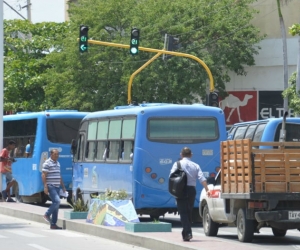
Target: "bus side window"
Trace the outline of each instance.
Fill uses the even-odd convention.
[[[97,127],[97,122],[95,121],[93,121],[88,124],[88,129],[87,140],[85,156],[86,160],[90,160],[88,161],[94,160],[96,147],[96,143]]]
[[[122,122],[121,118],[116,120],[111,120],[109,124],[108,137],[108,144],[109,154],[107,158],[107,160],[119,160],[119,156],[121,151],[120,143],[121,131]]]
[[[234,136],[234,140],[239,139],[244,139],[244,135],[247,128],[247,126],[241,126],[237,128]]]
[[[86,151],[85,158],[88,160],[92,160],[94,159],[95,151],[95,145],[96,145],[95,141],[89,141],[87,142]]]
[[[121,155],[121,160],[126,161],[132,161],[133,159],[134,140],[135,136],[135,131],[136,119],[134,118],[128,118],[123,120],[122,128],[121,143],[122,152]]]
[[[258,125],[253,138],[253,141],[258,142],[260,142],[263,134],[263,132],[265,128],[266,124],[260,124]]]
[[[256,128],[257,126],[257,124],[252,124],[254,125],[250,125],[247,130],[244,138],[247,139],[249,139],[253,140],[253,136]]]
[[[128,161],[132,160],[133,154],[133,141],[124,141],[123,144],[124,146],[123,147],[121,159],[127,161]]]

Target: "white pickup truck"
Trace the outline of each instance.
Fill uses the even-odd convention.
[[[260,228],[265,227],[271,227],[275,237],[284,237],[288,229],[300,229],[300,156],[298,147],[300,143],[262,143],[273,147],[262,149],[258,149],[258,143],[254,143],[249,140],[237,140],[235,141],[227,141],[221,143],[221,169],[216,178],[208,181],[211,197],[207,197],[204,189],[200,196],[199,213],[203,221],[203,228],[206,236],[216,236],[218,232],[219,227],[224,225],[233,224],[237,226],[237,235],[240,242],[251,242],[253,238],[254,233],[259,233]]]

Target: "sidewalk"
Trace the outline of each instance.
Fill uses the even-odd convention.
[[[200,234],[194,233],[194,238],[189,242],[183,242],[181,238],[181,228],[172,229],[172,232],[154,233],[133,233],[125,231],[125,227],[116,227],[100,226],[87,223],[83,220],[72,220],[64,219],[64,211],[67,209],[60,209],[57,224],[65,229],[83,233],[100,237],[120,242],[154,250],[189,250],[196,249],[201,250],[226,249],[239,249],[241,246],[212,237],[206,237]],[[0,202],[0,213],[6,215],[36,222],[45,223],[44,219],[42,217],[47,209],[47,207],[41,207],[39,206],[21,203],[12,203]],[[254,249],[243,246],[244,250],[249,249]]]

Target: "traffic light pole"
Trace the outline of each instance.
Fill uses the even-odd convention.
[[[210,92],[214,92],[214,83],[212,75],[210,70],[206,64],[201,60],[197,57],[192,55],[173,51],[161,50],[143,47],[139,46],[139,50],[144,51],[155,53],[166,54],[175,56],[186,57],[194,60],[198,62],[203,66],[207,73],[209,78],[210,84]],[[91,44],[101,45],[115,47],[129,49],[130,45],[119,44],[93,40],[88,40],[88,43]],[[149,64],[156,59],[159,55],[157,54],[155,58],[155,56],[151,59],[152,61],[151,62],[147,64],[147,63],[142,66],[137,73],[138,73],[143,69]],[[131,100],[131,96],[130,97],[129,94],[131,95],[131,88],[132,81],[129,87],[128,85],[128,90],[129,88],[130,86],[130,92],[128,91],[128,102],[130,98],[130,102]]]
[[[131,99],[131,88],[134,77],[145,68],[161,55],[163,54],[160,52],[159,52],[142,66],[132,74],[129,80],[128,87],[128,104],[130,104],[132,100]]]

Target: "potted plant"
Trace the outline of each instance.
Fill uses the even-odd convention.
[[[88,200],[85,204],[84,201],[82,199],[78,198],[76,201],[72,200],[72,205],[71,203],[67,203],[73,208],[73,211],[64,211],[64,217],[67,219],[86,219],[87,217],[88,211],[89,209],[88,204]]]

